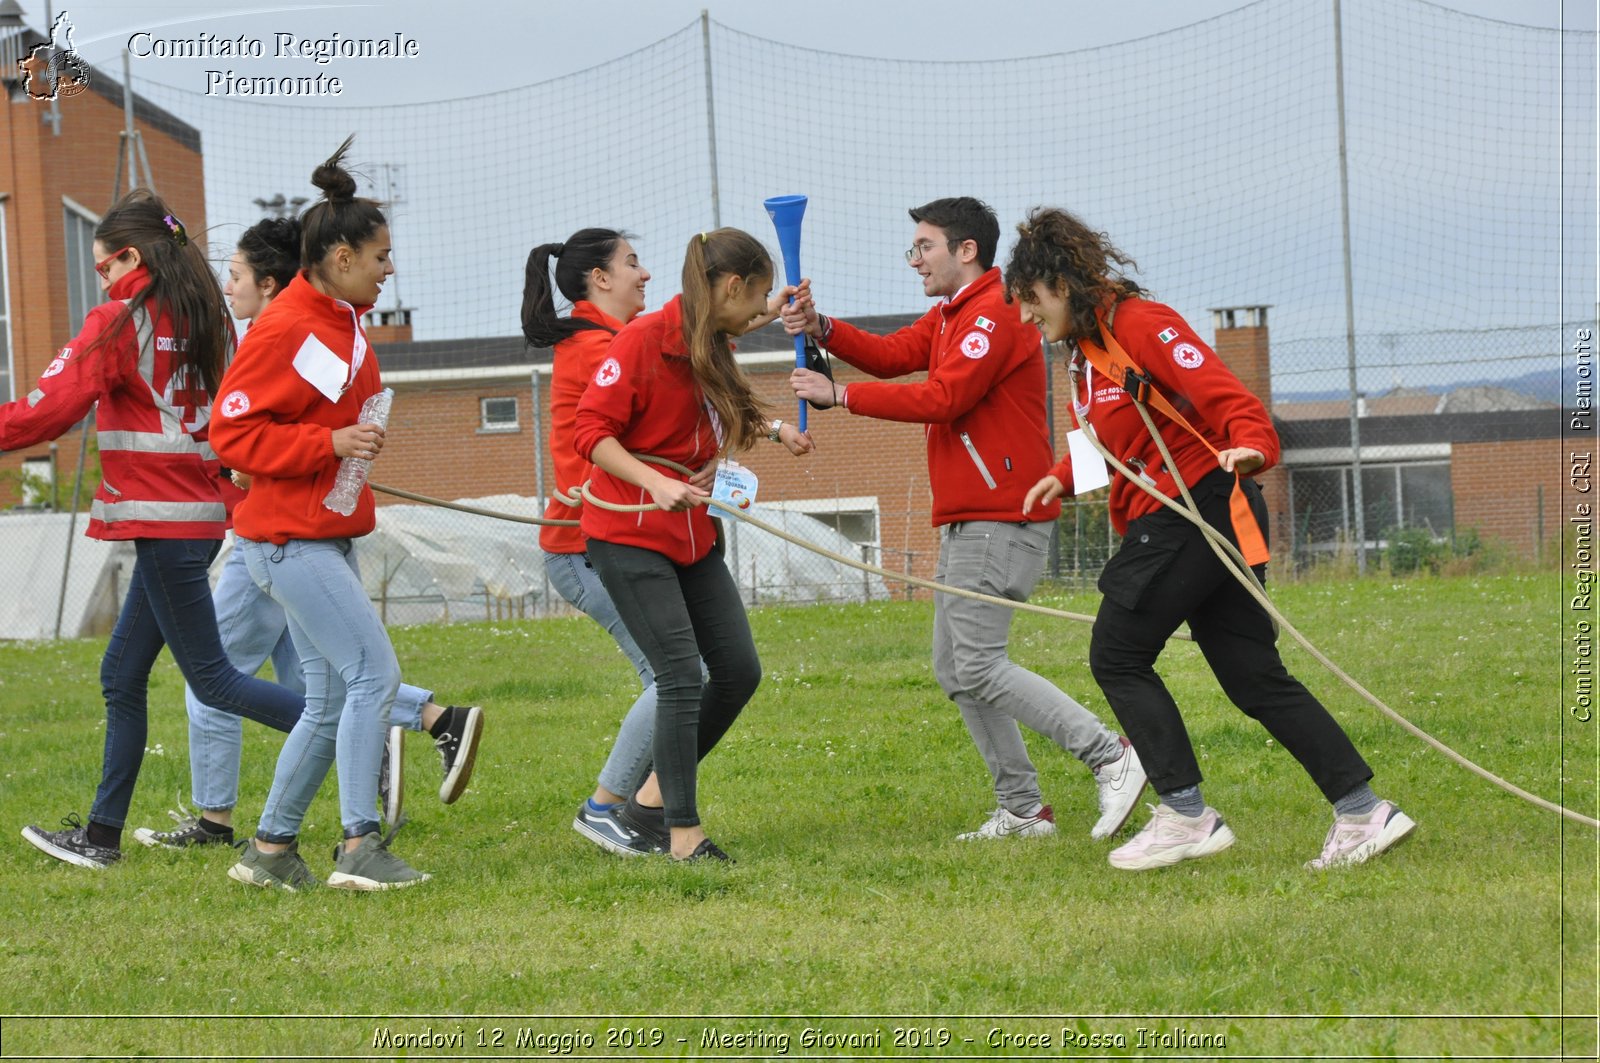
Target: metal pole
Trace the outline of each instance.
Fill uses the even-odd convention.
[[[131,86],[131,53],[126,47],[122,53],[124,109],[124,144],[127,154],[128,192],[138,186],[136,131],[134,115],[133,94]]]
[[[64,607],[75,537],[76,516],[81,497],[81,491],[90,426],[92,414],[82,422],[76,473],[61,582],[58,598],[58,608],[53,638],[60,639]],[[114,591],[112,603],[113,613],[118,609]]]
[[[716,142],[710,37],[709,14],[707,9],[702,9],[700,15],[702,34],[708,134],[712,220],[713,228],[721,228],[718,168],[718,156]]]
[[[1042,353],[1045,361],[1046,383],[1045,394],[1047,398],[1047,434],[1053,452],[1056,438],[1055,395],[1053,384],[1053,344],[1047,341],[1042,344]],[[1048,551],[1048,570],[1053,581],[1059,582],[1061,576],[1060,565],[1060,522],[1065,510],[1064,505],[1052,527]]]
[[[531,422],[533,438],[535,481],[534,485],[536,504],[542,511],[546,504],[544,473],[544,440],[542,426],[541,391],[539,370],[536,365],[530,372],[530,386],[532,407]],[[550,589],[548,569],[541,564],[542,587],[540,605],[545,614],[549,615]]]
[[[1342,45],[1342,28],[1340,0],[1333,0],[1334,35],[1338,129],[1338,147],[1345,302],[1347,363],[1349,399],[1356,556],[1358,574],[1366,571],[1366,536],[1363,494],[1355,336],[1349,202],[1349,192]]]

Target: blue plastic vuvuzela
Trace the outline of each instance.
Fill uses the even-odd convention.
[[[803,195],[789,195],[768,198],[763,203],[775,227],[783,260],[787,285],[798,285],[801,279],[800,260],[801,224],[807,203],[807,197]],[[806,368],[805,337],[803,333],[793,337],[795,346],[797,368]],[[803,433],[807,428],[807,405],[802,399],[798,408],[798,427]]]

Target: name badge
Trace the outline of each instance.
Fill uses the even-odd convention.
[[[731,460],[719,463],[712,491],[712,499],[742,511],[748,510],[755,502],[758,486],[758,478],[753,471]]]
[[[350,366],[313,335],[308,335],[293,359],[293,366],[297,373],[331,402],[337,403],[341,399],[350,376]]]
[[[1072,489],[1074,495],[1082,495],[1110,484],[1109,467],[1086,436],[1084,429],[1073,429],[1068,434],[1067,438],[1071,460],[1071,467],[1073,480]]]

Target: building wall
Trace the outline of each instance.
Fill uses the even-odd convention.
[[[1556,438],[1451,444],[1451,478],[1456,532],[1474,529],[1484,538],[1495,540],[1510,548],[1516,556],[1525,559],[1554,557],[1563,529],[1562,495],[1568,470],[1568,449],[1563,440]]]
[[[542,441],[536,439],[531,415],[532,389],[526,378],[499,381],[398,385],[390,436],[372,478],[378,482],[437,497],[450,498],[506,492],[535,494],[534,460],[543,456],[546,493],[554,490],[554,472]],[[884,567],[932,579],[937,561],[939,535],[931,525],[931,501],[923,426],[854,416],[845,411],[808,411],[809,426],[818,450],[797,460],[779,446],[764,443],[739,459],[759,475],[761,502],[876,497],[879,508],[878,538]],[[782,363],[749,367],[759,394],[773,407],[774,415],[792,423],[797,420],[797,404],[788,386],[789,366]],[[1259,376],[1266,371],[1266,328],[1240,328],[1219,332],[1219,351],[1230,363],[1243,350],[1247,375]],[[1260,478],[1269,503],[1273,532],[1272,548],[1287,557],[1289,521],[1287,475],[1277,468]],[[1068,430],[1074,426],[1068,376],[1059,355],[1051,371],[1054,449],[1060,453]],[[519,430],[508,433],[487,433],[479,430],[481,398],[516,396],[519,401]],[[869,378],[837,360],[834,371],[840,385]],[[548,434],[548,380],[541,382],[540,423]],[[1245,381],[1256,390],[1271,388],[1258,379]],[[380,504],[395,500],[380,494]]]
[[[0,169],[0,193],[4,194],[13,352],[13,387],[18,398],[26,395],[59,348],[73,337],[81,323],[69,321],[62,196],[69,197],[87,210],[102,215],[112,203],[124,120],[123,108],[89,90],[59,101],[61,119],[59,136],[42,119],[50,104],[32,100],[0,100],[0,156],[12,163]],[[157,190],[180,217],[191,235],[206,232],[202,157],[162,131],[139,124]],[[58,441],[59,481],[64,499],[69,496],[80,434],[74,433]],[[0,456],[0,472],[17,470],[25,458],[49,455],[48,442]],[[0,477],[0,509],[20,501],[12,483]],[[97,484],[85,485],[86,498]]]

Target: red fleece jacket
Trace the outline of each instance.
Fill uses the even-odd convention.
[[[1278,463],[1281,444],[1263,402],[1248,390],[1173,308],[1156,302],[1134,298],[1118,303],[1112,318],[1112,335],[1180,414],[1218,450],[1244,446],[1262,452],[1266,462],[1257,473]],[[1142,419],[1121,384],[1104,379],[1085,363],[1075,399],[1079,411],[1109,452],[1151,479],[1155,488],[1173,499],[1180,493]],[[1194,435],[1152,408],[1152,415],[1186,483],[1191,485],[1219,467],[1216,457]],[[1161,504],[1121,476],[1113,476],[1108,507],[1114,528],[1121,534],[1130,521],[1159,509]],[[1050,471],[1072,492],[1070,456]]]
[[[937,304],[915,323],[886,336],[874,335],[836,319],[826,342],[830,352],[875,377],[890,378],[920,371],[929,373],[925,381],[897,384],[862,382],[849,384],[847,399],[850,413],[890,420],[925,423],[929,472],[933,496],[932,525],[974,520],[1043,522],[1057,518],[1059,505],[1038,506],[1025,518],[1021,506],[1027,491],[1049,470],[1052,459],[1047,423],[1046,373],[1038,330],[1022,324],[1017,309],[1005,303],[1000,271],[993,267],[950,300]]]
[[[581,458],[591,461],[594,449],[604,438],[615,437],[628,452],[666,458],[696,470],[716,456],[720,447],[709,409],[691,370],[684,343],[680,295],[660,310],[636,317],[617,334],[577,405],[573,443]],[[707,507],[698,506],[685,511],[618,513],[587,503],[581,510],[581,531],[589,538],[653,550],[684,567],[706,556],[714,544],[714,531]],[[647,504],[652,500],[648,492],[595,467],[590,491],[598,498],[622,504]],[[683,481],[684,475],[663,467],[664,474]]]
[[[312,286],[302,272],[273,300],[248,331],[221,384],[212,431],[212,444],[226,466],[252,475],[252,488],[234,512],[234,531],[245,538],[282,544],[292,539],[326,539],[365,536],[375,525],[371,490],[363,485],[356,508],[347,518],[322,505],[340,466],[332,444],[332,431],[358,423],[362,402],[380,389],[379,367],[358,319],[371,307],[352,305],[325,295]],[[320,390],[312,381],[320,381],[332,394]]]

